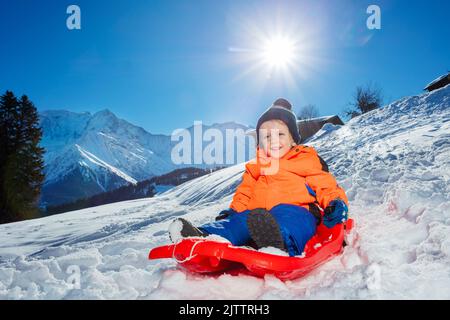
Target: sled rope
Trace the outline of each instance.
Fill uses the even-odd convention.
[[[175,257],[175,253],[177,245],[184,239],[182,238],[175,243],[173,252],[172,253],[172,258],[178,263],[183,263],[189,261],[198,255],[199,254],[193,254],[195,247],[201,242],[199,241],[195,242],[191,248],[189,256],[182,260],[180,260]]]

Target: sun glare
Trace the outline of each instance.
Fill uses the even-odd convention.
[[[237,24],[236,39],[240,45],[229,46],[228,50],[235,55],[234,60],[242,67],[233,80],[234,81],[246,78],[252,80],[252,85],[262,91],[269,81],[294,90],[298,89],[297,81],[307,79],[312,71],[321,69],[325,60],[321,58],[322,52],[320,50],[322,38],[317,36],[318,28],[314,28],[314,21],[310,22],[307,18],[303,19],[265,19],[265,14],[260,14],[261,20],[243,20]]]
[[[293,41],[286,37],[275,37],[267,40],[262,52],[264,63],[271,67],[278,68],[283,68],[287,66],[293,62],[295,55],[295,46]]]

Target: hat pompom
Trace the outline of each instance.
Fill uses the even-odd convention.
[[[273,102],[273,106],[278,106],[283,107],[287,109],[292,111],[292,106],[289,101],[285,100],[287,99],[279,98]]]

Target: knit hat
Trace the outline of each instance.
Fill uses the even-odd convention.
[[[272,106],[267,109],[260,117],[258,120],[256,128],[257,142],[259,146],[259,130],[262,124],[267,121],[272,120],[280,120],[285,123],[288,128],[291,135],[295,143],[300,144],[301,138],[298,128],[297,123],[297,118],[295,114],[292,110],[292,106],[286,99],[280,98],[273,102]]]

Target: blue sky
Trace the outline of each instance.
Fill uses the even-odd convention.
[[[174,128],[189,127],[196,119],[208,123],[231,121],[255,125],[257,118],[275,98],[284,97],[292,102],[296,110],[306,104],[315,104],[321,115],[340,114],[349,101],[357,85],[374,82],[383,89],[385,103],[409,95],[419,94],[427,83],[450,69],[450,29],[447,15],[450,10],[449,1],[368,1],[356,0],[327,1],[199,0],[191,1],[57,0],[0,0],[0,91],[12,90],[18,95],[27,94],[40,110],[59,109],[94,112],[107,108],[119,116],[153,133],[171,133]],[[262,47],[261,39],[279,33],[294,39],[299,53],[297,63],[283,70],[268,71],[257,56]],[[66,9],[72,3],[81,8],[81,30],[68,30],[66,26]],[[367,8],[371,3],[381,7],[381,30],[369,30],[366,26]]]

